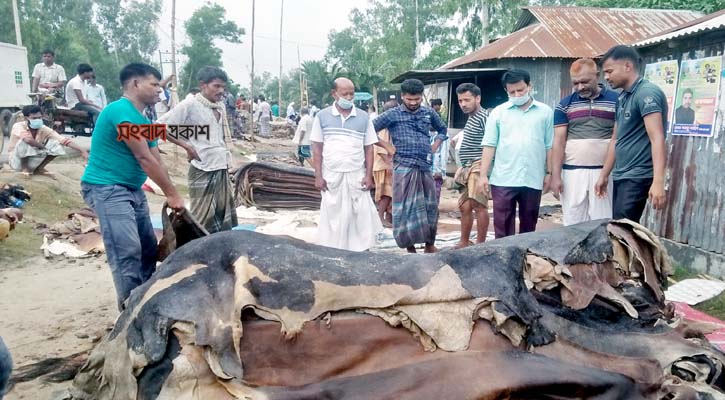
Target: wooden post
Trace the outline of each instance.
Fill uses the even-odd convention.
[[[299,43],[297,47],[298,63],[299,76],[300,90],[300,108],[305,104],[304,101],[304,80],[302,71],[301,66],[300,50],[299,45]]]
[[[280,110],[280,116],[282,113],[282,71],[283,69],[282,62],[283,46],[282,48],[283,40],[282,42],[283,24],[283,20],[284,0],[281,0],[280,19],[280,24],[279,59],[279,67],[278,90],[278,102]]]
[[[22,39],[20,25],[19,15],[17,3],[17,0],[12,0],[13,15],[14,19],[16,37],[16,41],[18,46],[22,46]]]
[[[176,91],[178,96],[182,96],[179,90],[177,74],[176,55],[175,28],[175,20],[176,0],[172,0],[171,28],[171,57],[173,80],[172,78],[173,85]],[[178,166],[178,157],[177,146],[173,146],[174,150],[174,167]],[[164,78],[163,75],[162,73],[162,78]]]
[[[255,124],[254,105],[255,101],[254,92],[254,81],[255,77],[254,70],[254,53],[255,31],[255,10],[256,0],[252,0],[252,14],[251,37],[251,70],[250,95],[251,99],[250,110],[252,111],[251,126],[251,142],[254,143],[254,132]]]

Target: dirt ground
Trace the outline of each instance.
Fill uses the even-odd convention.
[[[5,167],[0,172],[0,183],[14,183],[24,185],[34,196],[25,208],[25,219],[0,246],[0,334],[10,350],[16,369],[53,357],[66,357],[79,352],[88,351],[113,324],[118,316],[112,279],[104,255],[78,259],[61,257],[45,258],[41,250],[42,236],[36,228],[40,224],[51,225],[66,218],[69,212],[84,205],[80,193],[80,179],[83,169],[83,160],[71,154],[52,162],[48,169],[56,174],[56,178],[38,177],[27,179]],[[52,383],[40,378],[15,385],[6,396],[6,400],[25,399],[62,399],[71,382]],[[161,145],[164,160],[170,171],[170,175],[182,194],[187,195],[186,180],[187,163],[184,151],[174,152],[173,145]],[[256,153],[295,151],[289,140],[280,139],[261,140],[253,146],[247,142],[237,145],[234,157],[243,160],[253,159]],[[457,193],[444,189],[441,207],[441,233],[458,231],[456,205]],[[160,214],[164,197],[148,193],[151,215]],[[554,198],[546,198],[544,204],[556,204]]]

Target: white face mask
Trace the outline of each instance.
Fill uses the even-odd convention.
[[[513,104],[517,106],[521,106],[527,103],[530,99],[530,95],[531,94],[527,93],[522,96],[509,96],[509,101]]]

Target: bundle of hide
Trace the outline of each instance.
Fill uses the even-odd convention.
[[[112,331],[94,350],[75,379],[73,396],[82,399],[514,399],[689,399],[722,397],[724,355],[684,324],[674,325],[661,297],[662,285],[670,267],[660,241],[643,227],[626,221],[596,221],[589,223],[505,239],[433,255],[400,255],[346,252],[285,238],[243,231],[218,233],[191,241],[171,254],[148,282],[132,292],[127,306]],[[548,274],[531,272],[549,267]]]

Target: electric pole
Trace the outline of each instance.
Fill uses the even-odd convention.
[[[280,114],[281,116],[282,100],[282,68],[283,70],[282,61],[282,55],[283,51],[282,46],[283,20],[284,0],[281,0],[280,21],[280,34],[279,51],[280,55],[279,62],[279,68],[278,91],[278,102],[280,109]]]
[[[22,39],[20,27],[19,15],[18,11],[17,0],[12,0],[13,13],[14,19],[16,37],[16,41],[18,46],[22,46]]]
[[[252,0],[252,15],[251,38],[251,74],[250,90],[252,118],[251,128],[251,138],[250,140],[253,144],[254,140],[255,117],[254,110],[255,101],[254,92],[254,82],[255,78],[254,69],[254,54],[255,32],[255,8],[256,0]]]

